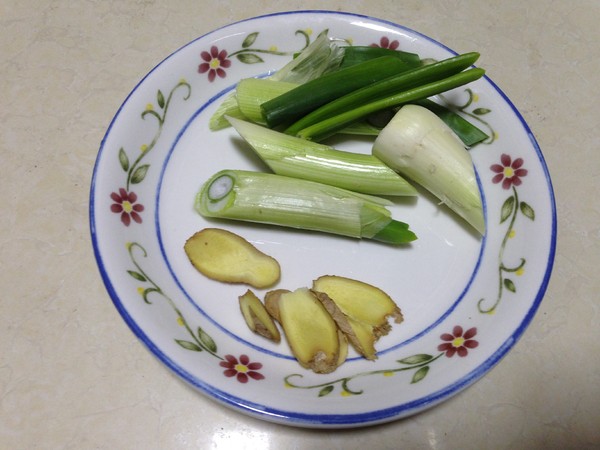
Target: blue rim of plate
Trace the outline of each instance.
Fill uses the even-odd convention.
[[[267,407],[235,396],[204,382],[181,367],[159,348],[130,315],[122,303],[108,274],[99,248],[96,226],[96,214],[94,200],[98,169],[107,139],[125,104],[150,75],[172,57],[183,49],[192,45],[197,41],[218,31],[254,20],[280,16],[310,14],[352,17],[381,23],[400,30],[404,30],[454,54],[453,50],[426,35],[412,29],[387,20],[355,13],[323,10],[301,10],[272,13],[244,19],[215,29],[202,35],[177,49],[151,69],[136,85],[121,104],[110,123],[102,140],[93,170],[90,190],[89,225],[94,254],[103,283],[114,305],[126,323],[138,339],[147,347],[149,351],[178,376],[219,403],[257,418],[288,425],[319,428],[365,426],[389,422],[430,408],[452,397],[478,380],[499,362],[512,348],[521,337],[537,311],[546,291],[552,271],[555,257],[557,233],[557,217],[554,192],[547,165],[537,141],[528,125],[518,110],[504,92],[486,75],[483,77],[502,98],[518,119],[528,137],[537,156],[546,181],[550,203],[550,216],[551,220],[550,243],[545,272],[531,306],[512,335],[507,339],[480,365],[459,379],[441,389],[415,400],[387,408],[355,414],[309,414]]]

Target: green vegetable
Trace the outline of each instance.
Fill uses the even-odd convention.
[[[471,156],[459,139],[445,123],[431,111],[419,105],[407,105],[402,107],[390,122],[380,133],[373,145],[372,154],[405,177],[423,186],[466,221],[481,234],[485,234],[485,223],[481,198]]]
[[[224,170],[215,174],[203,185],[196,198],[195,208],[202,216],[246,221],[325,232],[357,238],[369,238],[392,244],[403,244],[413,241],[416,237],[406,224],[393,220],[390,212],[386,207],[390,202],[378,197],[353,192],[343,189],[314,182],[272,174],[237,170]]]
[[[295,135],[300,134],[307,138],[306,128],[346,112],[360,111],[363,106],[401,93],[430,83],[439,82],[447,77],[457,74],[473,64],[479,57],[478,53],[472,52],[446,59],[442,61],[406,71],[353,91],[324,105],[299,119],[298,121],[287,128],[286,133]],[[396,103],[390,106],[398,106]],[[412,101],[418,98],[411,98]]]
[[[449,126],[463,142],[467,147],[471,147],[478,143],[484,141],[490,137],[484,132],[467,120],[452,110],[429,99],[424,99],[415,102],[415,104],[426,107],[428,109],[433,112]]]
[[[243,116],[231,116],[244,119],[245,118],[251,121],[263,125],[267,125],[263,117],[261,108],[261,104],[293,89],[299,84],[287,82],[256,78],[242,79],[238,84],[236,90],[236,97],[238,106]]]
[[[417,194],[416,189],[395,172],[372,155],[347,152],[341,151],[328,146],[291,136],[245,121],[229,117],[230,122],[243,139],[258,153],[261,158],[276,174],[315,181],[363,193],[377,195],[394,195],[404,196]]]
[[[344,54],[340,68],[347,67],[371,59],[383,56],[393,56],[400,59],[406,63],[411,67],[419,67],[422,63],[419,54],[379,47],[363,46],[348,46],[343,48]]]
[[[338,69],[344,56],[344,48],[339,46],[326,35],[329,31],[325,30],[309,45],[304,49],[293,59],[276,72],[265,78],[269,80],[301,84],[327,73]],[[215,131],[228,127],[229,123],[224,116],[245,118],[240,110],[235,92],[226,97],[217,110],[210,118],[209,125],[210,130]]]
[[[269,127],[273,127],[283,124],[291,123],[315,109],[337,98],[371,83],[381,80],[408,69],[407,64],[394,57],[384,56],[329,73],[300,85],[294,89],[262,104],[263,115]]]
[[[343,129],[353,123],[366,117],[375,112],[395,107],[421,99],[436,95],[463,85],[467,84],[480,78],[485,74],[484,69],[474,68],[451,76],[444,79],[406,90],[388,97],[377,100],[327,119],[305,128],[297,133],[296,135],[305,139],[318,141],[330,136]]]

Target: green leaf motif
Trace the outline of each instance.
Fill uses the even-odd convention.
[[[241,62],[247,64],[255,64],[264,62],[264,60],[257,55],[255,54],[247,53],[243,53],[245,54],[240,54],[236,55],[237,59]]]
[[[422,367],[414,373],[413,378],[412,376],[411,384],[413,384],[417,383],[425,378],[429,371],[430,367],[429,366],[426,366]]]
[[[515,198],[512,196],[508,198],[507,198],[502,206],[501,213],[500,223],[502,223],[509,218],[512,213],[514,209],[515,202]]]
[[[165,105],[165,99],[163,94],[161,90],[158,90],[157,95],[157,102],[160,108],[163,109]]]
[[[137,184],[143,181],[147,173],[150,166],[149,164],[145,164],[138,167],[134,172],[131,178],[131,183],[133,184]]]
[[[322,397],[327,395],[331,393],[334,389],[334,386],[330,385],[324,387],[319,391],[318,396],[318,397]]]
[[[160,290],[156,288],[148,288],[143,291],[142,296],[145,302],[145,303],[149,304],[153,303],[148,299],[148,296],[152,293],[156,292],[160,293]]]
[[[521,201],[523,202],[520,202],[520,209],[523,214],[524,215],[531,220],[535,220],[535,213],[533,209],[530,205],[525,202]]]
[[[129,170],[129,160],[123,148],[124,147],[121,147],[118,155],[120,164],[123,170],[126,172]]]
[[[483,115],[487,114],[491,112],[491,110],[487,108],[477,108],[473,110],[473,113],[477,115]]]
[[[424,363],[429,361],[434,357],[428,354],[416,354],[403,359],[396,361],[402,364],[409,365],[415,365]]]
[[[505,278],[503,281],[504,287],[511,292],[515,293],[516,292],[516,288],[514,283],[511,279]]]
[[[217,346],[215,342],[202,328],[198,327],[197,333],[199,339],[202,343],[208,350],[212,352],[216,352],[217,350]]]
[[[142,282],[146,282],[147,281],[146,277],[145,277],[140,273],[132,270],[128,270],[127,273],[135,279]]]
[[[242,44],[243,49],[244,48],[247,48],[251,46],[255,41],[258,36],[259,33],[257,32],[252,32],[254,33],[250,33],[244,40]]]
[[[196,344],[192,342],[184,340],[175,339],[176,342],[183,348],[187,350],[201,352],[202,348]]]

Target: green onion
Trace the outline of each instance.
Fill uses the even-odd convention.
[[[237,100],[234,94],[229,94],[219,106],[216,112],[209,118],[209,129],[212,131],[217,131],[231,126],[225,116],[244,118],[244,116],[239,108]]]
[[[344,47],[337,46],[336,42],[328,37],[328,30],[325,30],[319,34],[315,40],[298,54],[289,62],[273,74],[269,76],[269,79],[277,81],[283,81],[301,84],[338,69],[344,57]]]
[[[390,122],[380,133],[373,144],[372,153],[393,169],[428,190],[482,234],[486,233],[482,202],[471,156],[457,136],[452,131],[440,118],[426,108],[416,105],[403,106]]]
[[[349,125],[368,116],[370,114],[379,111],[395,107],[418,100],[439,94],[444,92],[469,83],[482,77],[485,73],[484,69],[474,68],[431,83],[409,89],[388,97],[377,100],[325,120],[305,128],[295,135],[306,139],[318,141],[330,136],[343,129]]]
[[[326,35],[328,31],[324,30],[313,42],[304,49],[293,59],[276,72],[266,78],[270,80],[300,84],[319,77],[324,74],[338,69],[344,56],[344,50]],[[228,127],[229,123],[224,116],[244,118],[236,99],[236,94],[232,93],[226,97],[217,110],[211,117],[209,121],[209,130],[216,131]],[[263,100],[265,101],[273,97]]]
[[[413,196],[417,194],[416,189],[394,171],[370,154],[363,154],[341,151],[328,146],[291,136],[245,121],[229,117],[231,124],[245,141],[254,149],[265,163],[277,174],[319,182],[366,194],[400,196]]]
[[[245,118],[251,121],[263,125],[267,125],[263,117],[260,105],[265,102],[295,88],[299,84],[281,81],[276,81],[268,79],[248,78],[240,81],[237,86],[236,93],[237,104],[243,116],[233,116],[231,117]]]
[[[463,142],[467,147],[471,147],[478,143],[490,138],[488,135],[473,124],[452,110],[429,99],[424,99],[415,102],[415,104],[425,107],[436,114],[441,119],[446,123]]]
[[[386,56],[371,60],[329,73],[300,85],[294,89],[262,104],[263,115],[269,127],[273,127],[297,120],[311,111],[337,98],[371,83],[381,80],[408,69],[407,65],[397,58]]]
[[[398,94],[407,90],[412,89],[438,81],[462,71],[473,64],[479,57],[478,53],[472,52],[446,59],[442,61],[406,71],[392,76],[349,93],[324,105],[301,118],[295,123],[287,128],[286,133],[291,134],[298,134],[303,130],[318,123],[348,111],[353,111],[366,104]]]
[[[403,51],[393,50],[387,48],[364,46],[348,46],[344,48],[344,56],[340,68],[344,68],[361,62],[383,56],[393,56],[399,58],[411,67],[419,67],[422,63],[418,54]]]
[[[392,244],[405,244],[416,239],[415,235],[406,224],[393,220],[390,211],[385,207],[392,203],[377,197],[353,192],[324,184],[267,173],[236,170],[224,170],[215,174],[203,185],[196,198],[195,209],[201,216],[246,221],[330,233],[357,238],[369,238]]]

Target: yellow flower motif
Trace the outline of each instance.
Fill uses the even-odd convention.
[[[294,386],[290,385],[286,380],[284,383],[284,387],[287,388],[291,388]]]
[[[149,102],[146,106],[146,110],[148,111],[152,111],[154,109],[152,104],[150,103]]]
[[[305,33],[310,36],[311,34],[312,36],[313,30],[311,28],[307,28],[306,30],[305,28]]]
[[[272,45],[269,49],[269,51],[276,52],[278,49],[278,47],[274,45]]]
[[[347,38],[345,39],[348,44],[352,46],[353,44],[353,38]]]
[[[495,139],[496,141],[499,137],[499,136],[498,132],[494,131],[493,134],[494,141]]]
[[[478,102],[479,100],[479,95],[475,93],[473,95],[473,102]]]
[[[187,84],[187,80],[185,78],[181,78],[179,81],[180,84]]]
[[[137,290],[138,293],[143,296],[145,291],[145,289],[141,287],[138,287]]]
[[[348,397],[352,395],[351,393],[345,390],[342,390],[340,394],[343,397]]]
[[[133,244],[132,242],[126,242],[125,245],[127,250],[131,250],[130,249]]]
[[[394,372],[392,371],[387,371],[383,373],[383,376],[388,377],[390,377],[394,375]]]
[[[185,323],[182,317],[178,317],[177,320],[178,325],[183,326],[185,325]]]
[[[525,271],[524,268],[520,267],[522,268],[517,269],[517,271],[515,272],[517,276],[521,276],[523,275]]]
[[[512,239],[513,238],[515,237],[516,233],[517,232],[513,229],[509,232],[509,236],[508,237]]]
[[[148,145],[146,144],[144,144],[140,146],[140,150],[143,154],[144,153],[148,150]]]

